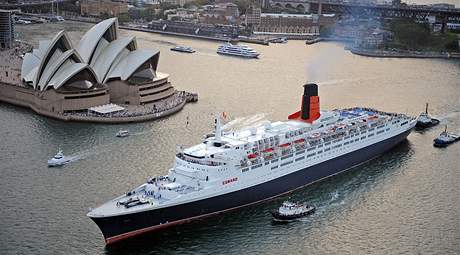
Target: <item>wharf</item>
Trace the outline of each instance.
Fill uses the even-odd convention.
[[[122,29],[136,31],[146,32],[151,33],[155,33],[167,35],[187,37],[191,38],[209,40],[224,42],[235,42],[233,43],[241,42],[250,43],[254,44],[269,45],[268,41],[264,39],[244,37],[239,36],[238,38],[221,37],[207,36],[198,35],[182,33],[163,31],[159,30],[155,30],[147,28],[136,27],[130,26],[119,26],[121,30]]]
[[[122,29],[136,31],[161,34],[167,35],[178,36],[193,38],[200,39],[217,41],[226,42],[238,42],[238,39],[231,38],[225,37],[218,37],[206,36],[189,34],[181,33],[156,30],[145,28],[136,27],[128,26],[124,26],[120,25],[119,28]]]

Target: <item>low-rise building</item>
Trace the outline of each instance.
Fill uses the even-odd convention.
[[[210,5],[204,6],[203,10],[200,14],[200,22],[212,24],[232,24],[239,23],[239,18],[240,14],[237,5],[232,3],[223,3],[216,5]]]
[[[245,19],[245,24],[248,26],[252,26],[252,27],[260,25],[261,21],[261,8],[259,7],[253,6],[249,8],[250,9],[246,12]]]
[[[128,13],[128,3],[123,1],[101,0],[81,0],[80,5],[80,14],[84,16],[93,16],[98,17],[104,15],[117,16],[123,13]]]
[[[318,15],[310,14],[288,14],[266,13],[261,13],[260,18],[260,23],[254,27],[254,32],[275,33],[290,33],[301,34],[318,33],[319,30]]]

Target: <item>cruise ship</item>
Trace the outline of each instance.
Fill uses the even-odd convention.
[[[188,148],[178,149],[173,166],[166,175],[155,177],[128,192],[93,209],[87,214],[100,228],[107,244],[115,242],[147,232],[165,228],[262,202],[292,191],[322,179],[335,175],[361,163],[376,157],[406,139],[416,124],[416,119],[402,114],[383,112],[375,109],[358,107],[328,111],[320,111],[317,84],[306,84],[302,98],[301,110],[289,115],[287,121],[267,122],[257,127],[250,127],[232,132],[223,132],[220,117],[216,116],[214,133],[204,137],[201,143]]]
[[[244,45],[234,45],[230,43],[225,43],[227,44],[220,45],[217,50],[217,53],[220,54],[226,55],[230,55],[248,58],[257,58],[260,54],[256,52],[256,51],[249,47]]]

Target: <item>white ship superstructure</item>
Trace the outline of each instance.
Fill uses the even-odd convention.
[[[180,213],[166,222],[158,221],[157,225],[144,228],[145,232],[164,224],[178,223],[186,219],[192,219],[258,202],[284,193],[345,170],[350,167],[373,157],[394,146],[406,137],[415,125],[415,119],[402,114],[388,113],[368,108],[353,108],[321,112],[314,106],[320,104],[317,96],[308,97],[304,95],[304,99],[301,112],[291,115],[293,119],[287,121],[267,122],[262,125],[238,131],[222,131],[220,117],[215,118],[215,135],[206,137],[202,143],[179,151],[176,155],[174,165],[166,175],[153,178],[127,194],[117,198],[95,209],[88,214],[100,226],[108,243],[127,237],[119,234],[113,237],[112,230],[104,232],[103,226],[98,223],[98,218],[114,217],[171,208],[180,208],[181,205],[192,206],[188,211],[196,211],[199,215]],[[216,203],[226,203],[219,206],[202,204],[196,201],[206,201]],[[178,213],[175,209],[171,214]],[[138,232],[132,230],[133,235]],[[310,113],[304,114],[307,109]],[[309,105],[305,106],[307,100]]]

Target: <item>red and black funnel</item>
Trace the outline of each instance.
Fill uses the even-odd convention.
[[[311,83],[307,83],[309,84],[304,85],[304,93],[302,99],[301,110],[295,113],[288,116],[288,119],[294,119],[311,123],[320,117],[320,109],[318,92],[318,88],[317,84]]]

